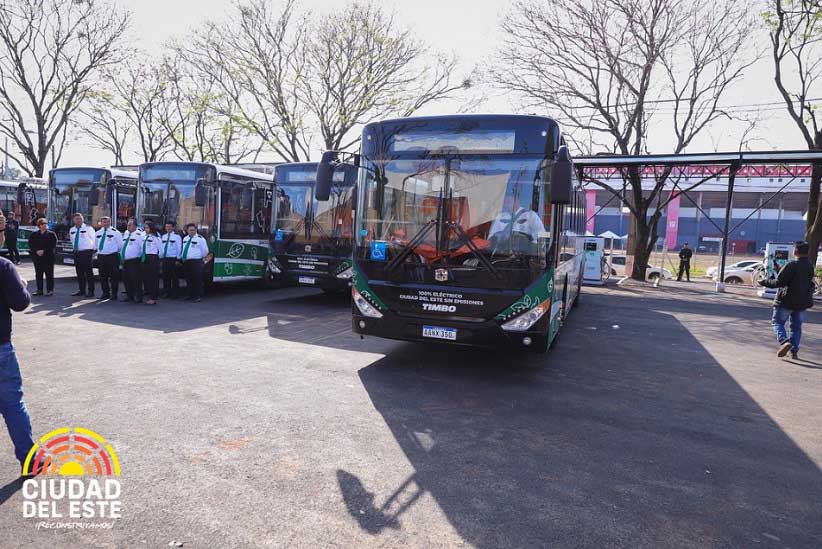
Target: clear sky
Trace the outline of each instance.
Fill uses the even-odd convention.
[[[510,8],[511,0],[380,0],[386,8],[394,9],[402,23],[412,28],[420,38],[436,49],[458,54],[466,72],[476,65],[481,69],[488,63],[500,41],[499,21]],[[230,13],[231,3],[226,0],[117,0],[133,13],[133,33],[141,47],[150,51],[160,51],[163,43],[170,38],[184,35],[207,18],[219,19]],[[768,107],[762,114],[765,119],[756,127],[755,134],[762,139],[750,146],[757,149],[802,148],[803,143],[796,128],[782,108]],[[766,58],[749,70],[746,78],[725,97],[723,104],[759,104],[779,100],[772,78],[770,60]],[[737,124],[721,122],[716,124],[710,133],[706,133],[690,147],[689,151],[737,150],[742,128]],[[112,162],[109,155],[83,144],[81,139],[76,138],[65,150],[63,165],[103,165]],[[485,112],[518,112],[517,104],[511,104],[508,97],[492,91],[481,110]],[[332,10],[345,4],[338,0],[300,0],[304,8],[318,11]],[[654,129],[652,137],[652,152],[665,153],[670,145],[666,130]],[[426,113],[447,113],[454,105],[428,107]],[[547,110],[540,114],[551,114]]]

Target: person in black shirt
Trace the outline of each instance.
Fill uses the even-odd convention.
[[[687,242],[682,245],[683,246],[678,255],[680,259],[679,269],[677,281],[682,281],[683,272],[687,277],[687,281],[690,282],[690,261],[694,253]]]
[[[48,224],[45,218],[41,218],[37,220],[38,230],[30,235],[28,240],[30,253],[35,269],[37,292],[33,295],[43,295],[43,279],[45,276],[46,282],[46,290],[45,295],[49,296],[53,295],[54,285],[54,272],[55,250],[57,243],[57,239],[56,234],[48,229]]]
[[[18,248],[19,224],[15,219],[13,213],[10,213],[6,222],[5,236],[5,240],[9,255],[9,259],[16,265],[20,265],[20,256]]]
[[[798,355],[805,310],[813,306],[813,285],[814,267],[808,258],[809,246],[808,242],[801,241],[796,243],[794,252],[796,259],[787,263],[779,272],[775,279],[763,280],[758,283],[763,286],[769,288],[778,288],[773,305],[772,326],[779,345],[777,356],[784,357],[790,352],[793,359],[797,359]],[[790,319],[791,337],[786,334],[785,323]]]
[[[22,467],[33,445],[31,421],[23,397],[22,381],[18,361],[11,340],[12,316],[10,311],[21,311],[27,308],[30,303],[30,296],[23,281],[10,261],[0,257],[0,414],[4,419],[14,447],[15,454]],[[0,246],[4,240],[5,219],[0,213]]]

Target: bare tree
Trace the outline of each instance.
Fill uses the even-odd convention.
[[[235,5],[235,12],[227,22],[211,22],[177,47],[200,73],[212,75],[216,84],[235,109],[231,115],[242,122],[243,127],[259,136],[278,156],[287,161],[300,161],[310,158],[310,139],[308,131],[308,110],[300,98],[300,88],[303,84],[305,67],[303,43],[308,26],[308,18],[296,14],[296,0],[287,0],[279,11],[274,11],[266,0],[251,0]]]
[[[499,63],[492,73],[499,85],[519,95],[527,106],[550,110],[573,134],[587,136],[593,146],[629,156],[647,153],[653,127],[674,135],[673,153],[684,152],[696,136],[718,119],[732,117],[718,102],[758,56],[749,48],[750,18],[748,7],[742,0],[717,0],[713,2],[694,2],[683,0],[519,0],[503,25],[506,36]],[[623,170],[623,181],[631,193],[623,193],[602,181],[590,181],[614,194],[632,213],[631,249],[634,255],[633,278],[643,280],[657,237],[657,224],[674,193],[663,193],[671,170],[658,175],[651,190],[643,190],[640,168]],[[669,126],[651,123],[654,116],[670,122]]]
[[[106,2],[87,0],[6,0],[0,6],[0,111],[0,132],[8,137],[14,147],[4,151],[29,175],[40,177],[45,171],[48,154],[63,142],[70,118],[88,95],[97,71],[119,60],[121,39],[129,23],[129,14]]]
[[[454,83],[456,59],[442,57],[433,63],[427,62],[428,51],[409,29],[403,28],[395,21],[395,15],[385,12],[375,3],[352,2],[343,10],[326,15],[317,22],[306,42],[306,76],[301,95],[316,118],[325,149],[346,149],[358,141],[359,136],[348,136],[354,127],[389,115],[409,116],[427,104],[452,97],[458,91],[471,86],[470,76]]]
[[[822,90],[822,3],[818,0],[769,0],[769,8],[764,15],[766,23],[770,28],[775,83],[786,105],[788,113],[798,128],[809,150],[822,151],[822,118],[819,112],[820,97]],[[816,163],[813,167],[809,192],[805,236],[811,248],[811,260],[815,262],[822,237],[822,194],[820,188],[822,181],[822,164]]]
[[[174,145],[174,155],[183,160],[230,164],[248,160],[255,161],[265,145],[243,122],[233,101],[228,98],[219,86],[213,74],[199,71],[194,67],[177,51],[164,62],[165,71],[168,76],[171,96],[170,115],[166,119],[166,126]]]
[[[132,127],[127,116],[123,115],[122,111],[111,107],[116,102],[110,92],[104,90],[92,93],[80,110],[80,115],[76,121],[79,130],[88,140],[93,147],[112,153],[114,165],[123,165],[130,132]]]
[[[107,110],[109,119],[105,123],[112,124],[114,119],[121,119],[130,129],[133,142],[138,146],[137,153],[146,163],[161,160],[175,147],[171,134],[177,128],[168,122],[172,117],[173,102],[169,77],[162,63],[153,64],[145,55],[133,51],[128,60],[117,67],[107,71],[105,77],[105,90],[95,96],[101,116],[105,118]]]

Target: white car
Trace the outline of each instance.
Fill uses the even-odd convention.
[[[726,265],[726,275],[731,270],[744,269],[748,267],[754,267],[762,263],[762,260],[744,260],[730,265]],[[705,276],[709,278],[716,278],[719,271],[719,265],[710,267],[706,270]]]
[[[747,266],[743,268],[738,268],[726,267],[724,281],[727,284],[742,284],[753,285],[753,280],[752,275],[757,266],[761,265],[761,262],[757,262],[753,265]],[[714,273],[712,280],[718,281],[718,273]]]
[[[626,255],[616,255],[614,256],[606,256],[605,258],[610,266],[612,276],[618,276],[622,277],[626,276],[625,270],[626,262]],[[673,274],[669,270],[651,265],[648,265],[646,272],[646,280],[654,280],[662,274],[663,279],[673,279]]]

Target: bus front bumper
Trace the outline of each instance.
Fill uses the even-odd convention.
[[[350,279],[345,279],[339,278],[331,274],[323,272],[289,270],[272,276],[276,283],[286,286],[314,287],[330,291],[341,291],[348,290],[350,283]]]
[[[498,323],[492,320],[478,322],[456,321],[443,318],[427,318],[404,316],[388,311],[380,318],[365,317],[356,310],[356,306],[352,305],[354,309],[352,317],[352,327],[354,332],[361,335],[368,335],[390,339],[419,342],[440,343],[464,346],[492,348],[506,347],[520,350],[545,351],[548,343],[547,324],[538,321],[533,330],[515,332],[503,330]]]

